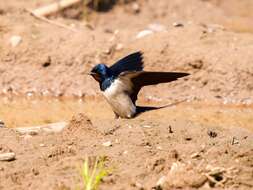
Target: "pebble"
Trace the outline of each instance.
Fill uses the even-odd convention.
[[[102,145],[106,147],[108,147],[112,146],[112,145],[111,141],[106,141],[108,142],[104,142]]]
[[[123,49],[123,44],[119,43],[118,43],[115,48],[115,50],[119,51]]]
[[[139,39],[149,35],[153,34],[153,31],[151,30],[142,30],[144,31],[140,31],[136,36],[136,39]]]
[[[132,8],[134,12],[135,13],[139,13],[140,11],[140,5],[138,3],[134,3],[132,4]]]
[[[15,153],[11,152],[7,153],[4,153],[0,154],[0,161],[11,161],[15,160]]]
[[[4,122],[1,120],[0,121],[0,128],[4,128],[5,126]]]
[[[148,27],[149,29],[155,32],[157,32],[166,31],[166,27],[163,25],[156,23],[152,23],[154,24],[149,24]]]
[[[194,158],[199,158],[200,156],[200,154],[198,153],[194,153],[189,157]]]
[[[148,125],[144,125],[141,127],[146,128],[152,128],[152,126]]]
[[[10,44],[13,46],[11,47],[15,47],[19,45],[22,41],[22,40],[21,36],[15,35],[10,38]]]
[[[160,177],[156,184],[156,186],[163,186],[163,185],[166,181],[166,176],[161,176],[163,177]]]
[[[32,135],[28,134],[27,133],[24,137],[25,140],[31,139],[32,137]]]
[[[182,23],[178,22],[174,22],[173,25],[175,27],[184,27],[184,25]]]

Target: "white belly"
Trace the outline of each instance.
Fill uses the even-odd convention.
[[[121,80],[116,79],[111,85],[111,86],[104,91],[103,94],[105,97],[107,101],[111,106],[114,112],[123,118],[130,118],[134,116],[136,112],[136,107],[133,103],[131,99],[128,94],[123,90],[125,89],[124,86],[125,84],[120,81]]]

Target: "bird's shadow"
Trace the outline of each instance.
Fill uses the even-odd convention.
[[[157,107],[149,106],[136,106],[137,110],[136,111],[136,115],[134,116],[137,116],[145,112],[148,112],[149,111],[161,109],[174,106],[187,101],[188,100],[181,100],[183,101],[174,102],[176,103],[169,104],[162,106]]]

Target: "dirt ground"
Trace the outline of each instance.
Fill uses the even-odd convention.
[[[211,189],[253,189],[253,107],[253,1],[249,0],[203,0],[139,0],[123,5],[119,4],[104,12],[94,12],[87,15],[87,9],[79,6],[68,9],[49,18],[68,27],[64,28],[36,19],[26,11],[53,2],[53,0],[36,1],[30,0],[10,0],[0,2],[0,119],[6,123],[7,128],[0,128],[0,153],[14,152],[16,156],[15,161],[0,161],[0,189],[51,189],[56,190],[75,189],[81,185],[80,169],[86,156],[93,160],[97,157],[103,157],[110,174],[103,179],[100,189]],[[114,120],[111,110],[102,97],[95,81],[85,74],[96,64],[102,62],[111,64],[118,59],[134,51],[144,52],[145,70],[190,72],[190,76],[172,83],[144,88],[140,93],[138,105],[159,106],[187,100],[183,103],[144,113],[131,120]],[[16,132],[13,127],[41,124],[71,119],[70,123],[61,133],[44,133],[25,135]],[[63,107],[49,101],[41,101],[42,96],[52,100],[75,98],[75,103],[65,103]],[[13,36],[21,37],[18,44],[10,44]],[[40,102],[34,107],[34,101]],[[109,142],[110,146],[103,145]],[[76,104],[81,100],[81,105]]]

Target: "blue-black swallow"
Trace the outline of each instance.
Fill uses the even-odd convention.
[[[100,89],[108,102],[112,108],[115,115],[117,119],[118,117],[125,118],[131,118],[135,116],[137,112],[136,105],[137,96],[141,88],[148,85],[154,85],[160,83],[165,83],[177,80],[179,78],[189,75],[188,73],[178,72],[163,72],[143,71],[144,64],[143,61],[143,57],[141,52],[135,52],[121,59],[111,66],[109,67],[104,64],[99,64],[92,68],[91,72],[89,74],[99,83]]]

